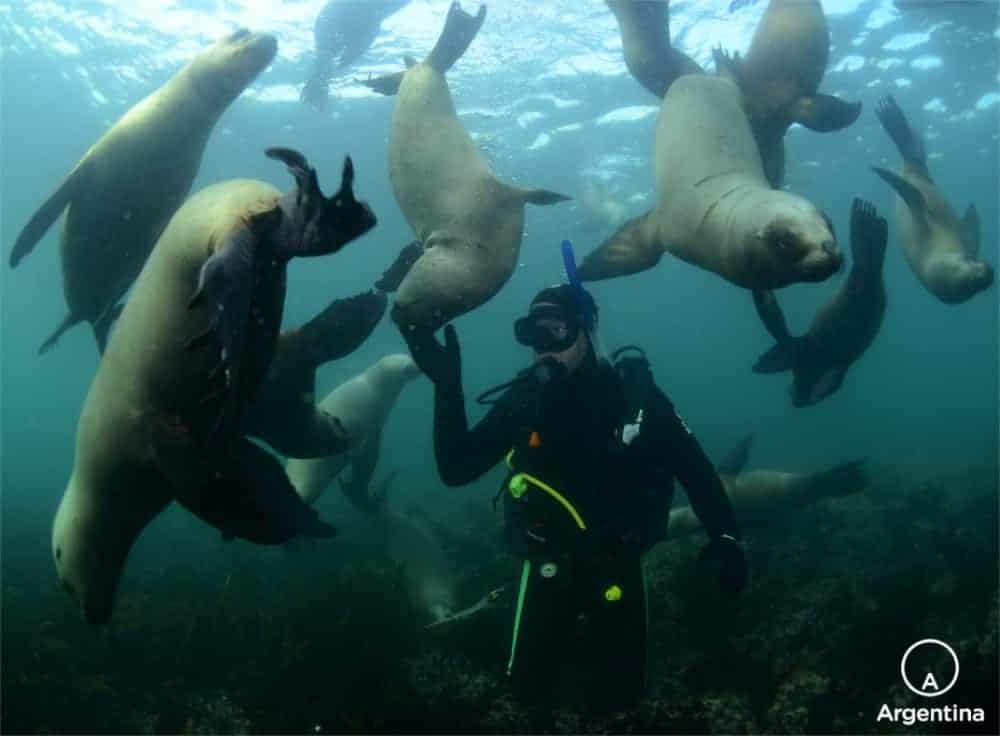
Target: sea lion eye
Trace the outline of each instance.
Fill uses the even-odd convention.
[[[55,557],[57,561],[61,560],[61,547],[57,547],[55,551]]]

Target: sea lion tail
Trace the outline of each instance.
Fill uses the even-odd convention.
[[[518,189],[518,195],[527,203],[539,206],[546,206],[555,204],[573,199],[570,197],[550,190],[531,188],[533,189]]]
[[[451,3],[443,30],[431,52],[425,62],[440,73],[444,75],[465,52],[478,33],[485,19],[486,13],[486,5],[481,5],[475,17],[462,10],[459,3],[456,1]]]
[[[883,127],[893,141],[904,161],[919,167],[926,175],[927,171],[925,148],[921,137],[913,131],[901,109],[890,94],[878,100],[875,111]]]
[[[871,482],[866,467],[867,459],[861,458],[842,464],[814,476],[815,490],[817,497],[843,496],[866,489]]]
[[[38,350],[39,355],[46,353],[57,343],[62,334],[82,320],[74,314],[71,313],[66,316],[55,330],[47,337]]]

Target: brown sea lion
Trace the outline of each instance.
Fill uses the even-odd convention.
[[[851,103],[817,92],[828,65],[830,36],[823,9],[818,0],[771,0],[759,23],[746,56],[728,56],[719,49],[715,53],[717,71],[732,76],[743,93],[745,109],[760,150],[766,176],[771,185],[779,188],[783,183],[785,163],[783,138],[790,125],[796,122],[814,131],[825,132],[843,129],[855,121],[861,112],[861,102]]]
[[[874,171],[892,187],[898,195],[896,212],[903,251],[912,270],[927,290],[944,303],[958,305],[992,285],[994,278],[993,266],[978,259],[980,240],[979,216],[975,206],[970,204],[961,221],[935,184],[928,169],[923,141],[910,127],[902,111],[890,95],[879,100],[876,111],[880,121],[901,154],[903,161],[901,175],[873,166]]]
[[[673,81],[685,74],[701,73],[702,69],[691,57],[672,47],[669,20],[669,0],[654,2],[647,0],[604,0],[614,14],[620,30],[625,62],[631,74],[638,82],[658,99],[662,100]]]
[[[649,214],[631,220],[585,258],[578,272],[582,279],[592,281],[635,273],[655,266],[666,250],[683,260],[716,273],[738,286],[753,289],[776,288],[796,282],[825,280],[839,268],[842,258],[828,220],[811,202],[795,194],[773,189],[765,178],[758,150],[742,107],[740,91],[731,80],[703,75],[685,75],[673,83],[663,101],[657,123],[654,153],[658,205]]]
[[[873,205],[865,200],[854,199],[851,213],[851,244],[853,259],[851,271],[830,302],[820,309],[805,336],[793,337],[789,334],[784,317],[772,293],[768,291],[753,293],[758,314],[777,343],[758,360],[753,369],[761,374],[793,370],[792,402],[796,408],[812,405],[831,395],[839,389],[849,368],[871,345],[880,328],[886,308],[886,293],[882,274],[887,238],[887,225],[885,219],[878,216]]]
[[[396,323],[425,325],[433,329],[481,305],[497,293],[514,271],[524,231],[524,204],[549,205],[569,198],[546,190],[517,188],[496,179],[490,171],[488,164],[457,117],[444,74],[466,50],[485,20],[485,5],[474,18],[462,10],[456,1],[450,6],[444,30],[426,61],[417,64],[410,61],[407,72],[367,82],[374,90],[387,94],[397,94],[389,145],[390,178],[397,201],[412,230],[423,244],[423,252],[400,285],[391,314]]]
[[[795,473],[777,470],[759,470],[745,471],[744,467],[749,451],[750,439],[746,438],[731,456],[718,467],[719,474],[741,526],[745,530],[755,527],[779,522],[791,510],[807,506],[825,498],[842,496],[862,491],[870,485],[865,460],[855,460],[818,473]],[[672,539],[692,534],[702,529],[700,522],[689,505],[671,509],[668,528]]]
[[[37,211],[19,235],[9,258],[13,268],[28,254],[63,211],[67,212],[60,242],[64,292],[69,312],[61,324],[43,343],[40,353],[52,347],[64,331],[83,320],[91,323],[99,349],[103,351],[109,328],[118,312],[116,305],[135,279],[166,224],[187,195],[200,166],[203,151],[214,126],[224,111],[274,58],[278,44],[273,36],[241,30],[223,39],[193,59],[158,90],[135,105],[89,149],[53,195]]]
[[[204,188],[179,209],[156,244],[115,327],[86,398],[78,426],[73,471],[55,517],[51,544],[60,582],[77,599],[88,622],[101,625],[110,618],[114,595],[128,552],[143,528],[173,499],[227,535],[273,545],[300,534],[326,538],[335,530],[299,499],[275,457],[238,432],[240,411],[264,378],[278,335],[285,293],[285,271],[289,258],[334,252],[375,225],[374,215],[352,192],[353,169],[348,158],[340,191],[328,200],[319,190],[315,173],[300,154],[284,149],[269,149],[268,154],[286,162],[298,185],[286,196],[265,182],[235,179]]]

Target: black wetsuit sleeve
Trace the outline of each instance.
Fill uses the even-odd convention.
[[[468,426],[464,397],[459,387],[440,387],[435,389],[434,434],[435,457],[442,482],[450,486],[465,485],[477,479],[500,461],[511,448],[514,435],[513,415],[509,409],[510,402],[503,399],[493,405],[485,417],[470,430]]]
[[[715,467],[696,438],[678,414],[672,403],[660,389],[654,386],[652,399],[656,402],[665,446],[669,449],[671,466],[676,477],[684,487],[693,510],[712,540],[726,533],[740,540],[738,527],[733,508]]]

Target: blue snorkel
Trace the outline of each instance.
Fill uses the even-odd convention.
[[[595,307],[592,300],[587,298],[578,274],[572,244],[569,240],[563,240],[561,246],[563,261],[568,282],[572,290],[577,303],[581,326],[589,333],[593,332],[596,322]]]

